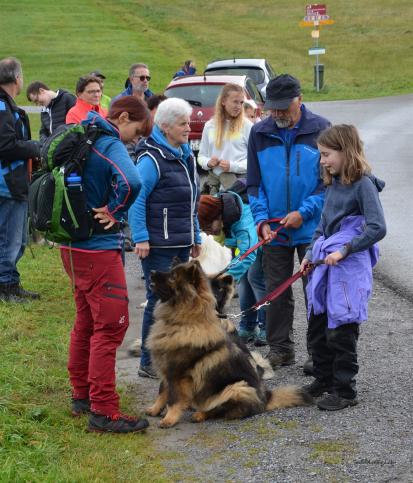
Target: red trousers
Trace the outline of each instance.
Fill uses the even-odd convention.
[[[61,249],[61,257],[65,269],[75,286],[76,318],[70,340],[68,367],[74,398],[84,399],[90,398],[92,411],[111,416],[119,411],[119,397],[116,391],[115,371],[116,351],[122,342],[129,324],[128,303],[128,296],[124,271],[120,252],[115,250],[108,250],[100,252],[84,252],[66,249]]]

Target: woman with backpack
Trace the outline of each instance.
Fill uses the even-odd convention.
[[[120,222],[140,191],[141,185],[137,171],[123,144],[140,135],[148,136],[151,127],[150,114],[145,103],[131,96],[125,96],[113,103],[106,119],[92,110],[82,124],[98,126],[100,134],[91,149],[82,174],[82,188],[86,194],[88,209],[93,210],[96,223],[91,237],[85,240],[61,245],[61,255],[64,267],[73,284],[76,307],[76,318],[70,341],[68,367],[72,391],[72,414],[77,417],[84,413],[90,413],[88,431],[127,433],[141,431],[148,426],[148,420],[128,417],[119,412],[119,397],[116,391],[115,374],[116,351],[122,342],[129,324],[128,305],[128,295],[121,255],[123,236],[119,228]]]

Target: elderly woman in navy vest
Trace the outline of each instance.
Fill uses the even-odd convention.
[[[201,239],[197,215],[199,195],[199,183],[195,160],[188,144],[189,125],[192,108],[185,100],[170,97],[159,105],[154,120],[155,125],[150,136],[140,142],[137,148],[137,168],[141,179],[142,187],[138,197],[129,211],[129,220],[136,254],[140,257],[145,278],[147,297],[147,303],[144,313],[142,325],[142,354],[138,374],[142,377],[157,378],[156,374],[152,368],[150,354],[145,345],[153,320],[153,310],[157,299],[150,289],[150,270],[169,271],[175,256],[184,262],[188,260],[190,255],[196,258],[200,253]]]

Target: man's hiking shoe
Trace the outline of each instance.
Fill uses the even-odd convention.
[[[143,431],[150,425],[146,419],[136,418],[119,413],[109,416],[98,414],[91,412],[89,419],[89,424],[87,430],[90,432],[95,432],[102,433],[106,432],[113,433],[134,433]]]
[[[303,366],[303,372],[304,374],[309,376],[313,375],[313,361],[311,356],[309,356],[309,357],[305,362]]]
[[[341,410],[347,407],[357,405],[358,403],[357,399],[349,399],[341,397],[336,394],[329,394],[316,403],[320,410],[334,411]]]
[[[81,416],[81,415],[90,413],[90,400],[88,399],[76,399],[72,398],[71,408],[71,412],[72,416],[77,417]]]
[[[295,362],[295,356],[294,352],[281,352],[283,353],[278,352],[270,351],[267,356],[267,358],[269,361],[272,368],[275,369],[281,366],[286,366],[293,365]]]
[[[255,329],[249,330],[241,328],[238,330],[238,334],[241,340],[244,344],[246,344],[254,342],[256,334],[256,333]]]
[[[155,379],[159,379],[159,377],[155,370],[153,369],[152,365],[148,365],[144,366],[140,365],[138,371],[138,375],[141,377],[143,377]]]
[[[24,289],[21,285],[19,285],[16,290],[16,295],[19,297],[33,300],[37,300],[40,299],[40,294],[35,292]]]
[[[254,341],[254,345],[257,347],[262,347],[267,345],[266,332],[266,330],[264,329],[259,329],[258,334],[257,333]]]
[[[25,303],[29,301],[29,299],[23,295],[22,289],[20,284],[16,283],[8,284],[0,284],[0,302],[19,303]]]
[[[315,379],[311,384],[306,385],[302,386],[302,389],[312,396],[314,397],[318,397],[327,392],[331,389],[330,385]]]

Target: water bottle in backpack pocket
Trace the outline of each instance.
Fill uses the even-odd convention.
[[[87,206],[86,195],[83,188],[82,179],[77,173],[69,170],[64,166],[54,168],[51,172],[40,174],[32,181],[29,191],[29,211],[32,224],[34,228],[45,233],[47,239],[58,243],[85,240],[91,237],[93,230],[93,217]]]
[[[70,237],[70,241],[79,241],[89,239],[93,230],[93,220],[92,215],[87,206],[86,194],[83,188],[82,181],[82,177],[75,172],[72,172],[65,177],[63,172],[63,198],[61,206],[61,210],[59,220],[56,215],[56,226],[65,231]],[[59,184],[62,182],[59,179]],[[53,220],[52,227],[53,229]]]

